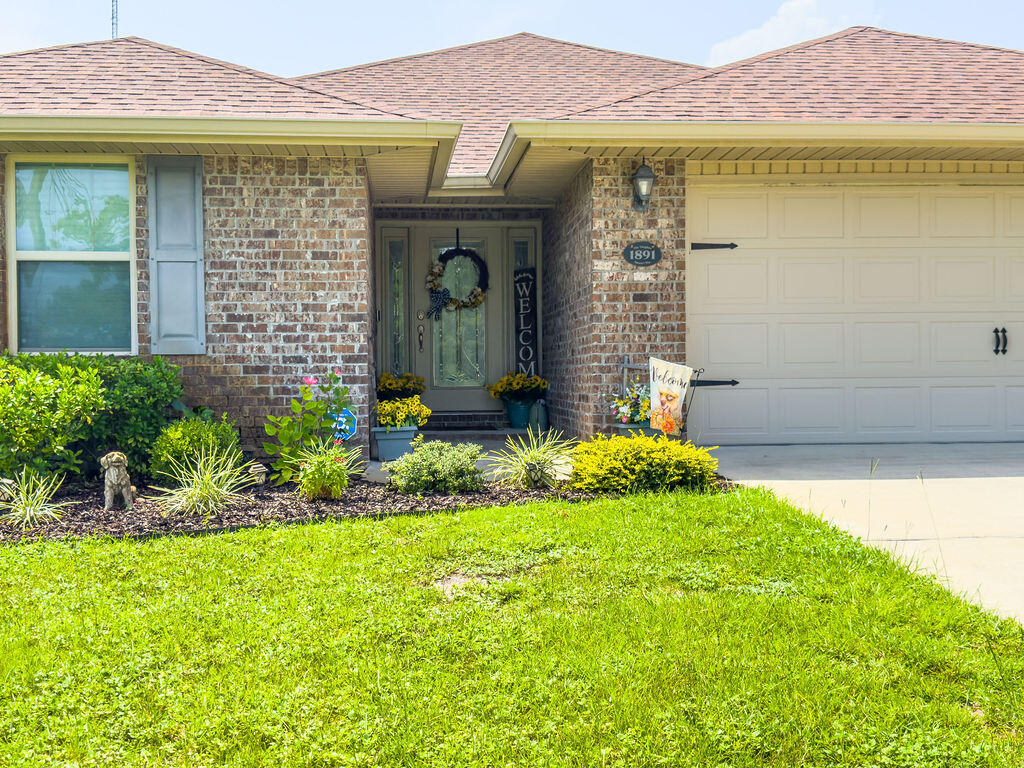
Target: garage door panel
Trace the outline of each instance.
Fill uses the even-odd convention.
[[[826,238],[843,238],[845,222],[844,197],[843,192],[779,192],[774,196],[775,210],[779,220],[778,237],[787,239]]]
[[[922,387],[912,386],[884,386],[863,385],[854,387],[854,433],[870,434],[902,432],[908,435],[925,432],[926,428],[923,418],[922,402],[924,391]]]
[[[919,192],[891,192],[883,193],[875,192],[851,192],[850,197],[851,216],[853,220],[852,234],[855,238],[874,239],[907,238],[918,238],[921,233],[921,204]]]
[[[905,304],[919,302],[921,295],[921,278],[920,261],[916,256],[891,258],[855,256],[854,269],[855,302],[866,304],[895,303]]]
[[[696,207],[697,216],[694,236],[702,238],[765,238],[768,234],[768,197],[766,193],[724,193],[711,193],[702,199],[702,204]]]
[[[768,297],[768,271],[767,260],[763,258],[749,259],[739,259],[724,258],[706,263],[703,267],[703,275],[698,274],[698,279],[703,278],[703,304],[711,306],[741,302],[764,303]]]
[[[1007,299],[1012,302],[1024,302],[1024,254],[1017,255],[1015,254],[1007,256],[1006,265],[1006,270],[1005,293]]]
[[[756,366],[760,368],[768,366],[768,337],[769,327],[767,323],[746,322],[723,322],[705,324],[703,334],[706,359],[709,364],[726,368],[730,366]]]
[[[781,387],[777,390],[776,412],[780,421],[778,431],[784,436],[801,435],[805,437],[811,433],[819,435],[838,435],[844,432],[845,410],[845,393],[843,387],[834,385],[822,387],[809,386]]]
[[[1006,235],[1010,237],[1020,237],[1024,238],[1024,193],[1011,193],[1006,196],[1005,207],[1005,221],[1004,230]]]
[[[992,352],[995,347],[994,322],[989,320],[983,321],[951,320],[949,321],[934,321],[929,324],[931,343],[931,361],[942,368],[936,368],[937,372],[949,367],[959,368],[982,365],[987,369],[977,373],[986,373],[997,364],[1001,362]]]
[[[1010,386],[1005,389],[1005,408],[1007,415],[1006,428],[1013,432],[1024,432],[1024,385],[1019,386]]]
[[[817,257],[787,257],[778,258],[778,271],[779,279],[778,300],[784,304],[819,303],[841,305],[846,300],[844,260],[840,257],[825,258]]]
[[[921,362],[920,322],[908,320],[896,322],[854,322],[854,358],[859,365],[877,366],[881,368],[908,368],[912,371],[920,370]]]
[[[931,281],[932,295],[938,302],[976,302],[983,301],[990,305],[995,299],[995,259],[991,256],[939,256],[931,258]]]
[[[844,361],[844,325],[840,323],[804,322],[785,322],[778,324],[779,348],[778,363],[783,370],[801,366],[827,366],[842,368]]]
[[[995,201],[993,193],[973,193],[943,192],[931,194],[931,206],[932,216],[931,229],[933,237],[942,238],[992,238],[995,233]]]
[[[997,399],[997,390],[995,386],[933,386],[930,391],[930,413],[931,429],[936,432],[951,431],[961,432],[966,431],[977,432],[996,431]]]
[[[769,388],[754,387],[719,389],[700,389],[694,396],[700,395],[700,410],[704,422],[698,422],[707,436],[745,438],[762,437],[769,435]]]

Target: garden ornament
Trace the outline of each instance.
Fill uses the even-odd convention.
[[[267,467],[260,463],[252,463],[248,469],[248,473],[253,481],[256,496],[261,496],[263,493],[268,472]]]
[[[104,511],[111,510],[114,506],[115,497],[120,496],[123,500],[126,510],[131,510],[137,490],[131,483],[127,468],[127,458],[124,453],[115,451],[107,454],[100,459],[100,464],[104,472]]]

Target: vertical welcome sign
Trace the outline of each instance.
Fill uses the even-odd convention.
[[[515,345],[515,358],[516,372],[528,375],[539,375],[538,363],[539,359],[537,324],[537,290],[536,269],[531,267],[514,270],[513,278]]]
[[[650,357],[650,381],[651,427],[660,430],[667,435],[680,435],[684,424],[684,416],[683,411],[687,390],[694,370],[687,366]]]

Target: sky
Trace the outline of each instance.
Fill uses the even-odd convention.
[[[1019,0],[807,0],[630,0],[523,0],[497,3],[490,0],[382,0],[372,3],[335,0],[253,0],[234,2],[226,0],[119,0],[119,34],[140,36],[283,76],[292,76],[396,57],[527,31],[555,38],[698,64],[718,65],[856,25],[877,26],[898,31],[1024,50],[1024,4]],[[0,53],[58,44],[110,38],[110,0],[0,0]]]

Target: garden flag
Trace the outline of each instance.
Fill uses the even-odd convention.
[[[650,357],[650,383],[651,427],[660,430],[667,435],[680,435],[684,422],[683,408],[693,369],[687,366]]]

